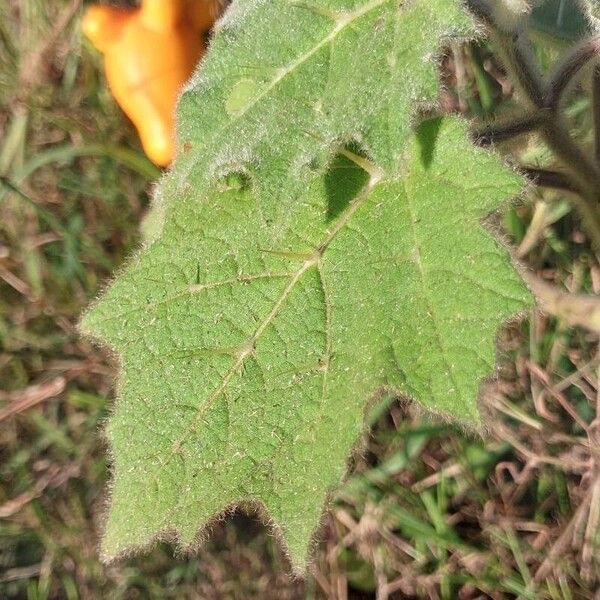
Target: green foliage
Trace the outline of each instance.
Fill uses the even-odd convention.
[[[567,42],[573,42],[581,39],[589,34],[588,12],[588,8],[584,2],[575,0],[544,0],[535,7],[531,14],[531,24],[536,28],[543,32],[551,35]]]
[[[494,371],[495,334],[501,323],[530,303],[529,296],[502,248],[482,226],[484,217],[520,191],[521,179],[467,141],[465,126],[455,119],[431,119],[411,129],[416,104],[436,97],[435,57],[442,37],[470,32],[470,22],[455,0],[415,0],[404,8],[392,0],[322,0],[317,9],[302,2],[239,0],[225,17],[208,57],[178,107],[181,156],[158,190],[156,211],[147,225],[147,244],[82,321],[82,330],[112,347],[121,360],[120,397],[107,429],[114,460],[112,499],[103,548],[110,557],[149,542],[157,535],[177,535],[186,546],[210,520],[237,502],[259,503],[286,543],[294,565],[302,567],[324,503],[344,476],[346,459],[362,433],[366,403],[385,388],[415,398],[426,408],[474,425],[479,422],[476,405],[479,384]]]

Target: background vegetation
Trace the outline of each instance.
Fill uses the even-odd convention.
[[[216,524],[209,540],[193,557],[174,557],[169,545],[109,567],[99,562],[97,549],[109,474],[101,430],[112,401],[115,366],[110,357],[78,338],[75,325],[82,310],[136,246],[152,183],[160,174],[143,155],[133,129],[115,105],[104,83],[99,55],[82,40],[78,27],[82,0],[6,0],[0,4],[0,520],[0,598],[200,598],[204,599],[369,598],[455,598],[598,599],[600,495],[600,419],[598,339],[592,334],[536,312],[508,325],[500,335],[500,376],[482,393],[482,406],[489,414],[490,430],[484,440],[421,415],[415,407],[397,400],[374,416],[374,429],[351,466],[351,476],[322,527],[311,572],[306,582],[292,578],[278,546],[258,520],[239,512]],[[518,257],[542,278],[572,292],[600,293],[600,267],[563,194],[532,186],[522,205],[506,209],[501,219]],[[482,42],[448,47],[440,65],[443,111],[464,113],[478,123],[510,113],[520,101],[490,46]],[[582,145],[592,142],[593,132],[588,95],[583,88],[568,105],[570,124]],[[549,150],[534,136],[521,137],[500,147],[514,161],[545,164]],[[561,52],[561,44],[539,35],[536,46],[541,66],[546,68]]]

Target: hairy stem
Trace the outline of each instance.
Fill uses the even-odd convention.
[[[514,81],[522,90],[524,99],[529,103],[531,108],[538,111],[545,107],[545,88],[542,76],[537,66],[529,42],[521,30],[508,34],[498,29],[493,30],[504,59],[504,63]]]
[[[586,202],[582,193],[573,183],[570,178],[559,172],[528,167],[524,168],[520,167],[519,170],[531,181],[537,185],[551,189],[559,190],[568,193],[568,199],[586,225],[586,229],[591,240],[597,251],[596,241],[600,239],[600,210],[590,206],[590,203]]]
[[[594,127],[594,135],[595,153],[596,163],[600,165],[600,67],[595,67],[593,76],[592,104]]]
[[[538,111],[534,113],[522,116],[506,122],[489,125],[479,130],[474,131],[472,135],[474,143],[482,146],[486,146],[504,141],[509,140],[519,135],[539,130],[545,122],[545,116]]]
[[[556,156],[568,169],[568,173],[574,184],[574,188],[579,190],[580,194],[571,196],[571,202],[578,213],[596,252],[600,253],[600,172],[595,162],[589,160],[588,156],[580,149],[570,136],[566,122],[558,110],[558,101],[554,106],[549,106],[546,93],[539,70],[532,57],[529,42],[523,31],[507,33],[491,26],[502,52],[505,66],[521,89],[526,100],[531,106],[542,117],[540,130],[545,140]]]
[[[541,187],[568,192],[574,194],[580,194],[579,189],[574,186],[572,181],[562,173],[555,171],[529,167],[518,167],[520,172],[521,172],[532,182]]]
[[[572,139],[561,115],[555,114],[553,119],[546,121],[541,130],[544,138],[554,153],[569,169],[571,176],[577,183],[584,198],[596,212],[600,212],[600,175],[596,166],[582,151]]]
[[[588,40],[571,53],[557,66],[549,77],[548,90],[545,100],[546,106],[552,110],[557,110],[560,104],[561,98],[576,76],[592,59],[600,54],[600,37],[595,37]]]

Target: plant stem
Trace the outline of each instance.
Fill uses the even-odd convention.
[[[482,146],[486,146],[514,138],[519,135],[539,130],[545,122],[545,116],[541,114],[537,112],[519,117],[503,123],[494,123],[474,132],[473,137],[474,143]]]
[[[518,167],[520,172],[521,172],[530,180],[537,185],[551,189],[564,191],[574,194],[580,194],[581,192],[575,187],[573,185],[572,181],[562,173],[554,171],[543,169],[528,167]]]
[[[499,46],[504,57],[504,64],[523,93],[525,100],[530,104],[530,108],[539,111],[545,107],[545,88],[542,76],[537,66],[529,43],[522,30],[508,34],[498,29],[494,29],[495,35],[499,42]]]
[[[549,78],[548,89],[545,100],[546,106],[553,110],[557,110],[564,93],[570,85],[575,77],[589,62],[589,61],[600,53],[600,37],[593,37],[567,56],[565,60],[558,64]]]
[[[595,251],[600,254],[600,173],[596,164],[590,160],[571,138],[566,123],[558,111],[559,102],[553,100],[554,106],[549,106],[547,100],[548,95],[544,88],[539,70],[533,59],[529,42],[522,30],[509,34],[500,30],[488,21],[492,27],[504,57],[504,65],[521,89],[527,102],[543,117],[540,130],[545,140],[556,156],[569,169],[569,174],[575,184],[574,188],[580,190],[580,194],[571,196],[572,204],[577,211],[588,234]],[[571,76],[579,69],[568,69]],[[567,89],[562,84],[561,90]]]
[[[534,183],[539,186],[562,191],[569,194],[568,199],[586,225],[586,229],[597,252],[596,240],[600,240],[600,210],[592,208],[589,203],[585,201],[582,193],[564,174],[553,171],[533,168],[522,168],[521,166],[520,170],[524,175]]]
[[[541,130],[546,141],[557,157],[569,168],[570,174],[577,183],[582,195],[594,210],[600,215],[600,175],[594,163],[583,153],[570,136],[563,119],[560,115],[555,114],[553,119],[546,121]]]
[[[596,163],[600,165],[600,67],[596,67],[593,74],[592,91],[592,106],[594,126],[594,133],[595,153]]]

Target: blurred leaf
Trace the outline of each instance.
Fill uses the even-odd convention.
[[[566,42],[571,42],[579,40],[589,34],[590,28],[585,12],[581,9],[581,4],[575,0],[546,0],[534,9],[530,17],[531,26],[543,32]]]

